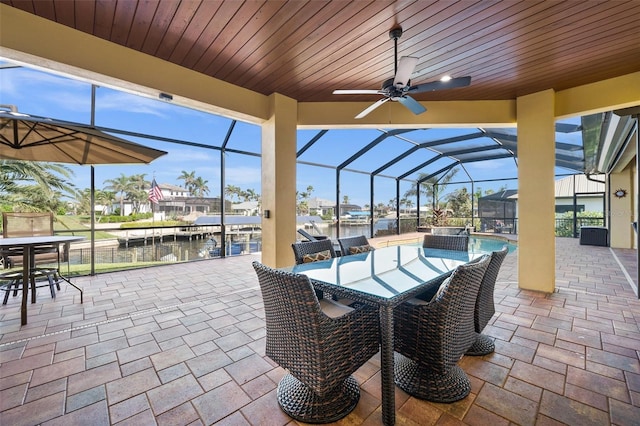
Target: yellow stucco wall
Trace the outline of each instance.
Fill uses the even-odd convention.
[[[635,209],[637,205],[637,188],[635,185],[636,177],[635,162],[628,164],[621,172],[615,173],[611,173],[609,177],[608,193],[610,198],[610,220],[609,224],[610,246],[616,248],[633,248],[636,241],[634,232],[632,229],[631,224],[637,216]],[[622,190],[626,191],[626,196],[622,197],[617,197],[614,193],[618,190]]]
[[[555,195],[554,191],[555,139],[554,91],[548,90],[518,98],[517,102],[518,122],[518,209],[519,213],[518,224],[519,228],[518,249],[518,279],[520,288],[548,292],[553,292],[555,288]]]
[[[263,212],[268,211],[270,217],[266,218],[264,212],[262,220],[262,263],[272,267],[281,267],[292,265],[294,261],[291,245],[296,239],[296,114],[297,104],[295,100],[278,94],[269,97],[270,111],[270,117],[262,126],[262,195],[261,199]]]

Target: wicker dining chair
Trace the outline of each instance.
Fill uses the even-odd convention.
[[[325,260],[325,258],[335,258],[336,256],[332,241],[329,238],[324,240],[306,241],[293,243],[292,247],[294,254],[296,264],[301,264],[317,260]],[[317,254],[324,254],[318,259]],[[328,252],[328,256],[326,256],[325,252]]]
[[[332,241],[329,238],[324,240],[318,240],[297,242],[292,244],[292,247],[294,254],[296,264],[300,264],[312,262],[320,260],[325,260],[329,258],[335,258],[336,256]],[[322,290],[314,290],[318,299],[323,299],[324,296]]]
[[[494,290],[497,277],[502,264],[508,252],[508,247],[504,246],[501,250],[492,252],[490,262],[481,284],[478,295],[474,312],[474,321],[476,336],[475,343],[467,350],[466,355],[479,356],[488,354],[494,352],[495,348],[494,340],[481,333],[495,312],[494,297]]]
[[[423,238],[423,248],[428,248],[463,251],[468,251],[469,235],[443,235],[425,234]]]
[[[442,283],[438,292],[429,303],[415,298],[399,306],[394,313],[394,348],[396,352],[395,358],[394,377],[396,385],[409,394],[418,398],[436,402],[449,403],[465,398],[469,393],[471,388],[469,379],[457,363],[477,338],[474,327],[474,309],[480,285],[491,258],[487,254],[477,262],[460,266]]]
[[[370,244],[366,236],[362,235],[358,236],[339,238],[338,241],[340,246],[341,256],[343,256],[360,253],[373,250],[373,248]]]
[[[253,266],[257,274],[264,303],[266,327],[266,355],[287,371],[277,386],[277,399],[282,410],[294,419],[307,423],[326,423],[335,421],[345,416],[355,408],[359,399],[360,392],[358,383],[352,374],[379,351],[379,330],[377,309],[364,305],[354,309],[330,300],[318,300],[315,296],[311,282],[307,276],[273,269],[254,261]]]

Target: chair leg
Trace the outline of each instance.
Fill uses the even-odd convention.
[[[12,282],[14,282],[14,290],[13,297],[16,297],[18,293],[19,289],[19,288],[18,284],[20,283],[21,285],[21,281],[18,279],[16,279]]]
[[[277,393],[278,402],[282,410],[293,419],[307,423],[328,423],[336,421],[348,415],[357,405],[360,395],[359,384],[353,376],[349,376],[345,381],[334,390],[323,396],[316,394],[313,390],[290,374],[286,374],[278,384]]]
[[[56,295],[55,290],[55,286],[54,281],[52,277],[53,274],[49,273],[46,273],[46,274],[49,284],[50,293],[52,298],[55,299]]]
[[[34,304],[36,303],[36,286],[35,275],[33,274],[32,273],[30,277],[31,283],[31,303]],[[26,286],[23,286],[23,291],[27,290],[26,289]]]
[[[4,286],[6,286],[4,290],[2,290],[6,292],[5,293],[3,300],[3,305],[6,305],[8,301],[8,298],[9,294],[11,291],[12,282],[9,283]]]
[[[4,290],[5,291],[5,295],[3,301],[3,305],[6,305],[8,301],[9,294],[11,293],[11,288],[14,287],[14,298],[17,294],[18,290],[18,285],[19,281],[16,279],[12,279],[6,286]]]
[[[400,354],[395,353],[394,378],[397,386],[407,393],[415,397],[433,402],[448,403],[454,402],[464,398],[470,393],[471,387],[470,381],[462,369],[456,365],[447,371],[440,373],[422,365]]]
[[[489,354],[495,351],[495,345],[493,340],[487,336],[477,333],[476,335],[476,339],[471,347],[467,351],[465,355],[476,356],[481,356]]]
[[[59,275],[59,270],[55,270],[53,275],[54,275],[56,287],[59,292],[61,290],[60,283],[61,279]]]

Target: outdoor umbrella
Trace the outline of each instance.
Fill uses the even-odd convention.
[[[42,161],[83,165],[108,164],[148,163],[168,152],[155,149],[112,136],[101,131],[83,125],[24,114],[14,111],[0,111],[0,159],[35,161]]]
[[[148,163],[168,153],[115,137],[90,127],[68,122],[19,113],[14,106],[0,105],[0,159],[32,161],[41,161],[82,165],[91,165],[91,252],[95,251],[95,224],[94,197],[95,189],[94,164],[131,164]],[[91,255],[91,275],[95,273],[95,258]]]

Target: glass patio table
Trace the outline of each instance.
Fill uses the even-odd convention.
[[[337,296],[372,305],[378,307],[381,338],[381,362],[382,416],[383,424],[392,426],[395,422],[395,400],[393,340],[394,321],[393,312],[395,307],[428,289],[439,284],[452,273],[456,267],[477,259],[487,253],[444,250],[400,245],[376,249],[370,252],[351,255],[299,265],[286,269],[291,272],[307,275],[315,288]]]

